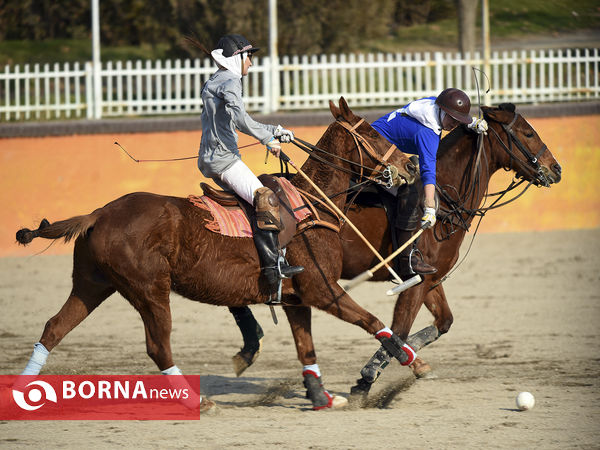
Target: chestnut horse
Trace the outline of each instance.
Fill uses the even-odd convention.
[[[171,290],[189,299],[209,304],[236,307],[267,302],[269,289],[260,275],[258,256],[252,239],[236,239],[211,232],[204,226],[211,213],[194,206],[187,199],[146,193],[132,193],[115,200],[87,215],[75,217],[49,224],[45,219],[37,230],[22,229],[17,234],[18,243],[25,244],[36,238],[75,240],[72,290],[62,309],[48,321],[28,366],[37,364],[35,371],[39,372],[45,361],[39,362],[36,352],[39,343],[45,356],[76,326],[81,322],[110,295],[117,291],[140,313],[145,329],[147,353],[164,374],[181,374],[173,360],[170,343],[172,325],[169,296]],[[326,227],[313,227],[294,237],[287,247],[287,258],[291,264],[304,266],[304,272],[283,283],[284,308],[290,323],[299,359],[305,368],[302,374],[314,409],[336,406],[336,401],[322,386],[311,334],[311,306],[325,311],[374,335],[403,362],[408,361],[407,350],[380,320],[358,305],[337,283],[342,271],[342,246],[338,233]],[[387,163],[398,168],[398,182],[414,182],[416,169],[404,154],[392,150],[389,143],[363,120],[352,113],[342,97],[339,110],[331,105],[337,117],[317,143],[326,153],[319,159],[310,156],[301,169],[329,196],[346,188],[352,173],[380,174]],[[297,175],[291,182],[305,191],[315,193],[306,180]],[[361,145],[346,129],[350,128],[369,145]],[[346,201],[342,194],[334,200],[340,209]],[[204,399],[200,409],[213,406]],[[381,160],[384,154],[391,155],[388,162]],[[329,213],[323,210],[321,218],[327,219]],[[339,405],[346,400],[338,397]]]
[[[521,115],[516,113],[514,105],[504,104],[497,108],[483,107],[484,115],[489,124],[490,130],[479,147],[476,134],[463,127],[456,128],[441,141],[437,158],[437,186],[441,205],[435,227],[424,232],[419,242],[419,248],[427,261],[438,269],[438,273],[425,277],[422,283],[400,294],[394,307],[392,330],[405,340],[416,347],[421,346],[410,339],[408,334],[419,310],[424,302],[434,317],[434,325],[424,330],[428,343],[449,331],[453,318],[442,285],[443,281],[458,259],[460,246],[474,217],[484,215],[486,210],[482,205],[491,176],[502,168],[515,172],[516,176],[539,186],[546,186],[561,181],[561,167],[531,126]],[[347,216],[384,256],[392,253],[392,244],[386,212],[380,207],[352,205]],[[349,227],[343,227],[342,232],[342,244],[344,252],[342,278],[351,279],[369,269],[377,263],[363,243]],[[241,353],[251,365],[257,354],[244,354],[244,349],[258,348],[259,337],[254,335],[252,331],[260,326],[256,323],[253,328],[247,326],[243,333],[245,345]],[[366,391],[382,370],[370,366],[366,373],[369,383],[362,380],[358,385]],[[431,368],[418,357],[411,366],[416,376],[424,376]],[[376,281],[389,280],[389,273],[381,268],[372,279]],[[254,319],[248,309],[244,318],[246,324],[253,324]],[[234,311],[237,315],[242,316],[243,311]]]

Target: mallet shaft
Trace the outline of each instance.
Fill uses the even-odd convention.
[[[385,265],[392,276],[400,283],[402,283],[402,279],[398,275],[384,260],[384,259],[366,238],[348,218],[307,175],[290,160],[289,162],[297,171],[300,175],[308,181],[311,185],[323,198],[334,211],[342,217],[345,221],[363,241],[378,259],[383,262],[379,264]]]

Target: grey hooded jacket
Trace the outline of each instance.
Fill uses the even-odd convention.
[[[202,135],[199,152],[198,167],[204,176],[218,179],[220,175],[242,157],[237,147],[238,137],[235,129],[252,136],[264,144],[271,140],[276,129],[275,125],[266,125],[255,121],[246,113],[242,97],[242,79],[228,70],[220,69],[212,75],[203,87],[202,91],[203,109],[201,117],[202,125]]]

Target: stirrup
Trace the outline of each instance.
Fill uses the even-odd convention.
[[[413,276],[416,275],[428,275],[433,274],[437,272],[436,268],[426,263],[421,252],[418,248],[414,247],[410,251],[408,258],[408,263],[409,275]],[[428,271],[421,270],[421,271],[413,269],[412,259],[414,255],[417,261],[417,265],[420,263],[432,269]]]
[[[277,268],[279,277],[281,279],[289,279],[298,274],[304,271],[304,266],[291,266],[287,261],[283,255],[279,255]]]
[[[269,298],[265,303],[265,304],[270,306],[283,304],[282,303],[282,278],[280,277],[277,282],[277,291],[275,297],[272,292],[270,293],[269,294]]]

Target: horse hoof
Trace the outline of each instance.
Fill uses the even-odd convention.
[[[210,415],[214,414],[217,410],[216,403],[204,397],[202,397],[200,404],[200,413],[204,415]]]
[[[249,367],[255,362],[259,355],[261,351],[262,347],[262,339],[259,339],[259,345],[258,349],[253,353],[245,352],[241,351],[232,357],[232,362],[235,374],[238,377]]]
[[[415,363],[411,364],[410,367],[412,369],[413,373],[417,379],[433,379],[438,377],[434,373],[432,368],[426,363],[422,361],[415,361]]]
[[[419,379],[436,379],[438,378],[436,374],[431,370],[429,371],[417,374],[415,374],[416,378]]]
[[[313,406],[313,410],[318,411],[332,409],[341,409],[348,406],[349,401],[344,397],[338,396],[333,394],[329,394],[331,398],[329,400],[328,404],[321,406]]]
[[[334,409],[340,409],[345,407],[348,405],[348,401],[349,400],[344,397],[333,395],[332,403],[331,408]]]

